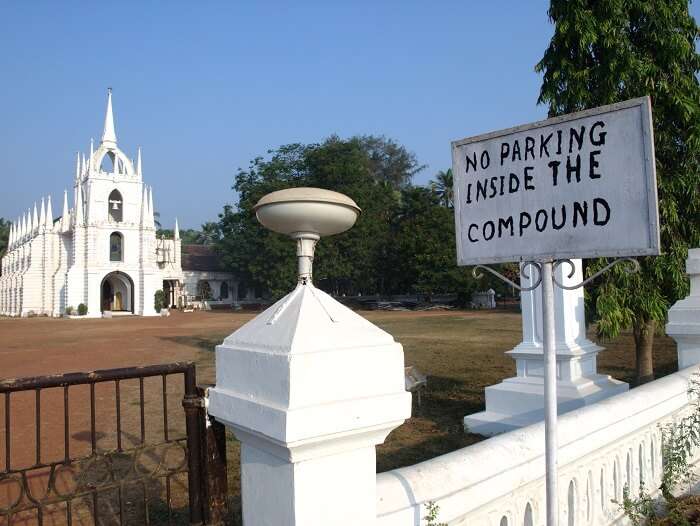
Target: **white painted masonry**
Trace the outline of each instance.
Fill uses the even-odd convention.
[[[172,293],[168,303],[178,305],[178,295],[188,287],[181,265],[181,242],[176,220],[174,239],[156,239],[152,188],[143,183],[141,148],[134,163],[117,145],[110,90],[108,95],[104,129],[101,141],[96,150],[91,140],[89,156],[77,154],[73,186],[73,207],[69,209],[68,191],[64,192],[61,216],[54,218],[51,198],[41,200],[40,210],[36,205],[11,225],[7,254],[2,259],[0,281],[0,316],[26,316],[30,314],[54,316],[63,315],[69,306],[75,309],[81,304],[87,305],[87,317],[100,317],[105,310],[149,316],[156,315],[153,295],[167,283]],[[196,288],[197,276],[193,276],[192,288]],[[233,281],[233,274],[227,273],[227,278]]]
[[[669,311],[669,320],[665,332],[677,342],[679,369],[700,362],[700,248],[690,249],[686,265],[686,271],[690,279],[690,294],[684,299],[676,303]]]
[[[648,489],[658,487],[661,471],[660,433],[659,424],[670,422],[688,408],[688,382],[697,367],[691,367],[615,397],[570,412],[559,419],[559,495],[560,525],[597,525],[626,524],[622,513],[612,499],[621,499],[624,484],[638,491],[640,478]],[[519,526],[544,524],[544,423],[539,423],[488,439],[475,445],[408,467],[377,475],[377,526],[419,526],[425,513],[425,503],[433,501],[440,507],[440,519],[450,525]]]
[[[42,199],[41,214],[27,215],[13,224],[8,252],[2,261],[2,275],[0,279],[0,315],[25,316],[32,312],[38,315],[60,316],[70,306],[76,309],[79,304],[86,304],[88,317],[100,317],[103,310],[118,310],[143,315],[155,315],[153,295],[162,285],[161,272],[156,259],[152,189],[145,185],[142,178],[140,148],[135,164],[117,145],[110,90],[108,97],[102,139],[96,150],[91,141],[89,157],[78,154],[73,185],[73,209],[68,209],[68,191],[64,193],[62,214],[54,220],[50,198],[45,209]]]
[[[295,526],[352,526],[373,524],[375,515],[375,446],[383,442],[388,434],[410,416],[410,393],[405,392],[403,349],[391,336],[344,306],[310,283],[298,285],[296,289],[228,337],[216,350],[216,387],[210,389],[209,413],[232,429],[241,443],[243,519],[246,526],[278,525]]]
[[[463,423],[471,432],[490,435],[519,428],[544,420],[544,369],[542,327],[542,290],[540,286],[536,290],[521,292],[523,342],[507,353],[516,361],[517,375],[485,389],[486,410],[482,412],[466,416]],[[604,349],[587,339],[583,289],[568,290],[554,286],[558,410],[560,414],[601,400],[628,390],[628,384],[597,373],[597,354]],[[583,281],[581,259],[573,260],[575,266],[573,275],[569,276],[567,265],[560,265],[556,271],[556,279],[566,286]],[[521,282],[525,288],[531,286],[537,275],[521,275]]]

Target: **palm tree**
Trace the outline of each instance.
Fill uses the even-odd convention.
[[[449,208],[453,207],[454,190],[453,189],[453,174],[451,168],[446,171],[439,171],[436,175],[436,180],[430,182],[431,189],[439,198],[442,205]]]
[[[202,230],[198,233],[197,238],[198,244],[208,245],[212,245],[220,240],[220,232],[218,227],[218,223],[214,222],[207,222],[202,225]]]

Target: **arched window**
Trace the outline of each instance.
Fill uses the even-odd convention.
[[[105,153],[100,161],[100,166],[99,168],[101,172],[108,173],[112,173],[116,170],[114,168],[117,160],[116,156],[113,151],[109,151]]]
[[[224,281],[221,285],[220,294],[220,298],[223,299],[228,299],[229,295],[229,288],[228,283]]]
[[[200,280],[197,285],[197,296],[202,300],[207,300],[211,299],[211,288],[209,282],[205,280]]]
[[[113,232],[110,236],[110,261],[114,262],[123,261],[123,236],[117,232]]]
[[[238,285],[238,298],[243,300],[248,299],[247,297],[248,289],[247,285],[243,282],[239,282]]]
[[[110,194],[108,200],[108,216],[110,221],[117,222],[121,222],[123,219],[123,200],[121,195],[119,191],[113,190]]]

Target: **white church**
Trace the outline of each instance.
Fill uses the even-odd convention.
[[[54,218],[51,198],[43,199],[11,226],[8,250],[1,262],[0,289],[0,315],[11,316],[43,315],[60,316],[85,304],[88,317],[101,317],[106,312],[112,314],[157,315],[153,299],[158,289],[166,293],[166,306],[185,306],[194,299],[229,305],[237,302],[237,283],[232,274],[222,270],[209,247],[182,245],[176,219],[173,239],[157,238],[154,217],[153,190],[143,182],[141,152],[139,147],[135,163],[118,147],[112,108],[112,95],[109,89],[102,141],[95,150],[91,140],[89,157],[77,155],[73,191],[73,207],[69,208],[68,191],[64,192],[61,216]],[[208,257],[202,257],[202,251],[209,252]]]

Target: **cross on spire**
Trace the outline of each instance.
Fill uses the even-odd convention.
[[[108,96],[106,113],[105,117],[104,130],[102,136],[101,143],[107,146],[116,146],[117,140],[115,131],[112,104],[112,88],[108,88]]]

